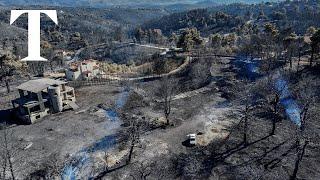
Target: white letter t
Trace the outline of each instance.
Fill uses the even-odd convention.
[[[40,14],[43,13],[47,15],[50,19],[58,25],[57,14],[56,10],[13,10],[12,9],[11,14],[10,24],[14,23],[15,20],[20,16],[25,13],[29,14],[28,15],[28,57],[27,57],[21,60],[24,61],[47,61],[47,59],[41,57],[40,50]]]

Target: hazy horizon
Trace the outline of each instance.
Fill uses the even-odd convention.
[[[268,1],[258,0],[243,0],[239,1],[235,0],[43,0],[39,2],[40,1],[32,0],[14,0],[16,1],[8,0],[0,0],[0,4],[3,5],[42,5],[65,6],[89,6],[96,7],[103,6],[101,7],[108,6],[115,6],[119,5],[128,6],[136,5],[153,6],[157,6],[180,4],[191,4],[189,5],[201,3],[204,4],[227,4],[240,2],[241,3],[249,3],[247,4],[266,2],[277,2],[280,0],[272,0]]]

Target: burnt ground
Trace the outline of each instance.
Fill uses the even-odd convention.
[[[76,95],[77,103],[80,107],[80,109],[76,111],[68,111],[48,116],[33,125],[11,125],[9,131],[13,133],[11,143],[20,147],[21,149],[14,158],[15,164],[15,169],[19,179],[26,176],[33,171],[42,169],[44,164],[54,156],[59,162],[60,167],[71,156],[75,154],[82,149],[91,145],[95,142],[109,134],[113,134],[115,132],[105,130],[108,125],[109,121],[105,116],[99,116],[94,113],[99,104],[105,104],[111,107],[114,102],[121,91],[120,87],[106,85],[106,86],[87,87],[81,88],[76,90]]]
[[[71,158],[84,148],[90,146],[107,135],[116,132],[106,132],[105,126],[107,126],[108,120],[96,110],[103,104],[103,106],[112,107],[122,89],[121,87],[107,86],[97,86],[95,87],[86,87],[76,90],[77,97],[77,103],[81,108],[75,112],[73,111],[67,111],[62,113],[51,115],[32,125],[12,125],[9,131],[13,131],[12,144],[17,144],[24,150],[20,150],[15,158],[15,164],[18,177],[25,177],[30,173],[41,168],[49,159],[56,158],[62,168],[65,161]],[[173,102],[173,111],[171,118],[173,126],[165,129],[160,128],[147,133],[142,137],[142,143],[147,147],[144,153],[149,153],[144,158],[154,158],[154,151],[157,151],[160,155],[167,151],[179,153],[186,152],[186,147],[181,144],[185,139],[188,133],[203,132],[207,122],[215,121],[215,114],[211,117],[207,117],[206,113],[215,107],[215,102],[225,101],[212,91],[205,94],[201,94],[194,97],[188,98]],[[131,113],[150,118],[163,117],[162,110],[157,107],[144,106],[136,109]]]
[[[222,92],[217,88],[216,83],[224,73],[213,69],[213,74],[217,77],[206,87],[212,89],[204,93],[200,93],[193,96],[176,100],[172,102],[172,112],[170,116],[170,124],[172,125],[165,128],[159,128],[149,131],[143,133],[140,138],[140,144],[135,148],[133,161],[127,166],[107,174],[103,179],[126,179],[135,178],[140,179],[142,174],[148,174],[148,178],[155,179],[174,179],[179,173],[180,167],[176,167],[181,154],[187,154],[197,148],[185,146],[186,136],[191,133],[197,134],[198,148],[203,148],[213,141],[219,141],[226,138],[229,134],[228,130],[239,121],[235,116],[237,112],[235,107],[226,99],[222,97]],[[160,104],[155,103],[151,103],[151,106],[135,106],[127,110],[135,115],[145,117],[145,119],[158,117],[163,118],[163,111]],[[155,90],[153,85],[160,83],[155,81],[139,85],[139,87],[145,90],[150,96]],[[222,64],[219,64],[220,68],[225,66],[230,61],[226,59]],[[227,77],[230,77],[233,73],[227,72]],[[137,100],[131,104],[137,103],[142,100]]]
[[[272,124],[268,110],[256,108],[253,112],[254,114],[250,118],[248,124],[248,144],[243,144],[243,129],[244,125],[239,111],[243,111],[243,107],[238,105],[234,101],[225,99],[222,97],[235,97],[238,92],[232,92],[232,86],[237,86],[241,82],[231,78],[233,75],[232,67],[225,64],[221,67],[224,73],[216,75],[227,77],[214,82],[220,89],[218,92],[214,90],[207,93],[173,102],[173,111],[171,120],[174,125],[165,129],[158,129],[145,133],[141,138],[141,144],[135,151],[135,158],[131,164],[106,175],[103,179],[141,179],[146,176],[149,179],[280,179],[290,179],[294,169],[298,148],[296,142],[299,137],[301,146],[305,141],[309,141],[300,164],[297,179],[313,179],[315,180],[320,178],[320,172],[318,168],[320,162],[319,157],[320,149],[319,144],[319,125],[318,118],[314,117],[310,119],[306,126],[302,136],[297,136],[297,127],[286,115],[282,116],[276,124],[276,128],[275,135],[270,135]],[[188,133],[198,133],[202,139],[198,139],[200,143],[204,140],[209,140],[209,143],[203,146],[199,145],[195,147],[185,147],[182,143],[186,138]],[[317,112],[320,106],[316,104],[311,111]],[[139,111],[146,112],[145,108]],[[139,108],[134,109],[138,112]]]
[[[229,66],[229,60],[225,59],[218,67],[212,68],[213,82],[206,87],[212,89],[204,93],[200,93],[193,96],[177,100],[172,103],[172,113],[170,117],[171,126],[163,128],[160,127],[141,133],[140,142],[135,148],[132,162],[128,165],[104,175],[103,179],[141,179],[144,175],[150,179],[175,179],[179,178],[188,179],[236,179],[240,177],[244,179],[282,179],[289,176],[293,169],[296,151],[294,146],[295,138],[295,127],[289,120],[285,119],[277,123],[276,135],[269,136],[271,124],[268,119],[257,116],[249,121],[249,143],[246,147],[242,143],[242,126],[238,124],[241,117],[238,111],[241,107],[226,99],[230,95],[229,88],[234,82],[234,74]],[[14,158],[15,162],[15,169],[19,178],[25,177],[36,170],[42,169],[47,162],[53,159],[57,162],[60,170],[81,150],[96,148],[98,152],[91,155],[97,163],[95,166],[104,166],[103,155],[105,151],[113,155],[113,161],[122,161],[126,156],[128,148],[126,141],[119,140],[117,145],[107,150],[98,148],[108,135],[112,135],[125,128],[119,124],[115,128],[111,128],[114,124],[106,116],[104,110],[115,106],[123,91],[123,87],[106,85],[100,86],[84,87],[76,90],[77,102],[80,107],[76,112],[68,111],[50,116],[35,124],[26,126],[22,125],[12,125],[10,129],[14,132],[12,144],[19,144],[22,148]],[[154,101],[152,94],[157,81],[140,83],[138,87],[143,89],[151,96],[129,99],[133,96],[137,96],[131,90],[124,109],[118,112],[121,122],[126,122],[125,116],[137,116],[142,117],[148,121],[158,121],[164,116],[160,105]],[[301,163],[298,179],[319,179],[319,141],[314,141],[318,136],[317,132],[315,136],[306,149],[306,154]],[[198,145],[194,147],[185,147],[183,143],[188,133],[198,133]],[[318,131],[318,122],[312,122],[313,127],[312,132]],[[88,175],[79,173],[77,177],[88,178]],[[7,108],[11,103],[4,103]]]
[[[124,88],[119,86],[106,85],[104,86],[95,86],[76,89],[76,95],[77,103],[81,108],[76,111],[68,111],[48,116],[42,120],[32,125],[23,125],[17,124],[9,117],[8,121],[12,124],[8,130],[13,133],[11,139],[11,144],[20,148],[14,158],[14,168],[18,178],[26,177],[31,173],[37,174],[41,170],[46,169],[45,165],[55,161],[61,172],[67,163],[82,150],[97,146],[109,135],[116,134],[117,130],[122,128],[119,123],[114,130],[109,128],[113,125],[110,118],[106,118],[105,110],[114,107]],[[158,128],[143,134],[141,138],[141,145],[147,148],[138,148],[135,157],[139,157],[139,152],[147,155],[140,158],[135,158],[135,161],[148,161],[161,156],[173,157],[172,151],[176,155],[187,152],[188,148],[182,145],[182,142],[186,140],[186,135],[190,133],[203,133],[211,129],[209,127],[224,116],[224,113],[228,112],[230,108],[214,109],[217,105],[225,101],[217,91],[213,88],[215,84],[210,84],[211,90],[205,93],[201,93],[187,98],[174,101],[170,119],[172,126],[165,128]],[[126,113],[131,115],[143,116],[150,120],[159,119],[163,118],[163,112],[159,105],[148,99],[146,104],[136,106]],[[1,103],[2,109],[10,109],[10,100],[18,96],[15,91],[8,96],[6,95],[2,96],[4,103]],[[151,92],[155,90],[152,88],[158,81],[139,84],[145,90]],[[215,136],[211,133],[203,135],[200,141],[205,144]],[[119,150],[115,149],[110,149],[116,156],[124,150],[119,144]],[[99,149],[100,153],[92,155],[96,159],[101,159],[101,154],[104,150]]]

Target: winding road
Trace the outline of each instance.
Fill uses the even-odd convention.
[[[234,58],[237,56],[231,56],[215,54],[201,54],[200,56],[193,53],[189,54],[185,54],[186,56],[185,62],[180,66],[176,69],[169,72],[169,73],[157,75],[142,76],[142,77],[127,78],[109,75],[107,75],[105,79],[107,80],[122,81],[145,81],[163,78],[164,77],[166,77],[177,74],[184,70],[188,65],[197,60],[200,58],[222,57],[229,57]],[[170,50],[169,48],[156,46],[155,45],[141,44],[131,42],[127,42],[125,43],[121,43],[121,46],[116,47],[119,48],[131,46],[138,46],[148,48],[157,49],[163,51],[160,55],[166,55]],[[76,52],[74,57],[70,62],[78,61],[80,53],[86,48],[81,48]],[[87,46],[90,47],[96,47],[106,45],[106,43],[102,43],[104,44],[95,45]]]

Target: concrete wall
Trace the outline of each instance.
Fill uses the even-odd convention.
[[[80,71],[77,71],[73,72],[75,71],[66,70],[66,78],[71,81],[76,80],[81,80],[82,79]]]
[[[32,124],[38,121],[39,120],[40,120],[49,114],[49,108],[46,108],[43,112],[33,113],[32,113],[29,115],[22,115],[18,112],[17,111],[17,115],[24,123],[28,124]]]
[[[74,71],[66,70],[66,78],[71,81],[77,80],[90,79],[98,75],[100,71],[99,69],[94,69],[94,65],[95,66],[98,64],[95,62],[90,62],[86,63],[81,63],[78,68],[78,71]],[[82,74],[84,73],[83,72],[89,71],[92,72],[88,74],[88,77],[85,77],[87,76]]]
[[[50,98],[52,106],[53,112],[56,113],[61,112],[63,110],[63,106],[62,99],[60,92],[60,86],[50,86],[48,89],[48,91]]]

